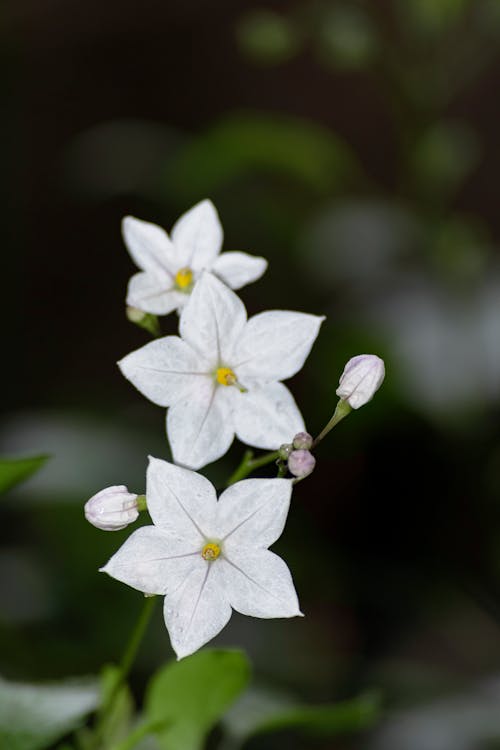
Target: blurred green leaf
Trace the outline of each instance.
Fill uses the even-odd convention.
[[[349,5],[329,7],[327,13],[322,14],[321,21],[318,25],[316,42],[319,59],[325,64],[342,69],[360,69],[372,62],[378,50],[379,42],[377,32],[368,15],[360,8]]]
[[[269,9],[254,9],[241,18],[236,30],[238,43],[243,53],[252,60],[261,64],[277,64],[285,62],[293,57],[300,50],[301,40],[301,35],[292,20]]]
[[[400,13],[411,20],[410,28],[427,33],[438,33],[443,31],[446,27],[460,19],[465,11],[470,0],[400,0]]]
[[[38,456],[28,457],[24,458],[0,459],[0,493],[5,492],[17,484],[26,480],[43,466],[50,456],[46,455],[40,455]]]
[[[161,748],[165,750],[199,750],[203,745],[204,738],[221,717],[229,706],[247,685],[250,672],[248,660],[242,652],[226,650],[210,650],[206,649],[177,662],[169,663],[153,677],[146,694],[145,709],[148,722],[164,722],[168,725],[166,729],[157,733]]]
[[[129,689],[127,684],[122,684],[113,700],[111,711],[108,712],[102,733],[102,739],[105,747],[111,747],[116,743],[126,738],[133,717],[134,703]],[[121,670],[117,667],[113,665],[107,665],[102,669],[101,684],[101,705],[105,705],[115,690],[117,682],[120,678]]]
[[[169,163],[167,178],[167,186],[172,194],[186,202],[211,193],[218,188],[244,176],[255,173],[275,174],[295,179],[315,190],[326,193],[344,183],[347,176],[360,169],[352,153],[345,143],[333,133],[315,123],[302,119],[273,115],[249,113],[229,116],[196,139],[181,152],[177,161]]]
[[[44,685],[33,685],[9,682],[0,678],[0,748],[7,750],[42,750],[76,728],[88,714],[96,708],[99,698],[98,684],[93,680],[76,680]]]
[[[358,731],[373,725],[380,713],[380,699],[378,693],[372,692],[363,694],[353,699],[337,703],[317,706],[307,706],[294,704],[286,705],[284,698],[277,699],[267,692],[248,691],[228,713],[224,720],[224,725],[232,739],[240,745],[254,735],[294,729],[311,736],[332,736],[343,733]]]

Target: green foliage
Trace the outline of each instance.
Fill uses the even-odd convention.
[[[292,58],[300,49],[301,36],[297,28],[290,19],[269,9],[254,9],[242,17],[237,28],[237,38],[242,52],[252,60],[261,64],[276,64],[285,62]]]
[[[109,702],[110,710],[106,715],[101,734],[104,747],[111,747],[116,743],[126,738],[132,721],[134,705],[128,686],[124,684],[117,688],[117,683],[121,677],[121,670],[113,665],[108,665],[103,668],[101,690],[102,694],[101,705],[106,706]]]
[[[0,748],[7,750],[42,750],[79,726],[82,721],[98,704],[99,693],[97,684],[92,680],[69,681],[43,685],[33,685],[8,682],[0,678]]]
[[[253,173],[276,174],[299,181],[308,187],[321,192],[333,190],[345,182],[346,176],[356,169],[354,158],[346,144],[325,128],[306,120],[275,115],[250,113],[228,116],[182,150],[177,161],[169,165],[168,184],[173,194],[187,201],[211,194],[218,188]]]
[[[247,685],[250,672],[249,664],[245,655],[239,651],[206,649],[178,662],[170,663],[160,670],[152,680],[146,695],[145,706],[146,717],[149,722],[164,724],[165,728],[157,732],[162,750],[200,750],[205,736],[219,720],[229,706]]]
[[[41,455],[23,458],[6,458],[0,459],[0,493],[4,493],[19,483],[26,480],[41,468],[48,459],[49,455]]]
[[[369,692],[352,699],[333,704],[314,706],[299,705],[276,698],[272,694],[249,691],[231,710],[225,718],[224,725],[236,745],[241,745],[252,736],[287,730],[296,730],[308,736],[333,736],[344,733],[354,732],[370,727],[378,718],[380,711],[380,700],[378,694]]]
[[[332,6],[322,17],[317,32],[317,50],[320,61],[330,67],[345,69],[360,69],[370,64],[377,54],[379,43],[377,32],[368,15],[360,8],[350,5]]]

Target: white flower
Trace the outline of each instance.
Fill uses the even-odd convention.
[[[341,376],[336,393],[340,398],[346,401],[354,409],[358,409],[372,399],[375,393],[379,388],[383,381],[385,376],[385,368],[383,360],[379,357],[375,355],[363,354],[354,357],[348,361]]]
[[[256,280],[265,272],[268,263],[265,259],[237,251],[220,254],[223,238],[223,231],[215,208],[210,200],[204,200],[182,215],[174,225],[170,237],[160,226],[128,216],[123,219],[122,226],[123,238],[131,256],[141,271],[130,279],[126,301],[128,305],[152,314],[164,315],[184,306],[196,281],[203,270],[211,270],[231,288],[236,289]]]
[[[119,530],[136,521],[139,514],[137,503],[137,495],[129,492],[126,486],[112,486],[102,490],[87,501],[84,507],[85,518],[93,525],[102,530],[110,531]]]
[[[263,312],[247,321],[246,309],[238,296],[212,275],[205,273],[196,286],[180,317],[180,337],[170,336],[150,342],[140,349],[128,355],[118,363],[122,372],[145,396],[158,405],[168,407],[167,432],[175,462],[196,469],[216,460],[226,453],[236,435],[243,442],[262,449],[274,449],[304,429],[302,417],[290,392],[280,381],[294,375],[302,366],[318,333],[323,317],[294,312],[278,311]]]
[[[172,645],[179,659],[191,654],[218,634],[230,619],[232,609],[246,615],[263,618],[292,617],[301,614],[289,569],[282,559],[267,549],[282,533],[288,512],[291,493],[291,481],[284,479],[251,479],[238,482],[227,489],[218,500],[213,485],[201,475],[155,458],[150,458],[147,479],[148,510],[155,525],[142,527],[133,533],[125,543],[101,570],[118,580],[146,594],[165,595],[164,616]]]

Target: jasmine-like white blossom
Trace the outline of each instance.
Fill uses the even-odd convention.
[[[182,215],[173,226],[170,236],[159,226],[128,216],[123,219],[122,226],[123,238],[131,256],[141,271],[130,279],[126,304],[152,314],[164,315],[184,306],[195,283],[204,269],[211,270],[231,288],[236,289],[256,280],[265,272],[268,263],[265,259],[237,251],[220,253],[223,240],[223,231],[215,208],[210,200],[204,200]]]
[[[385,376],[385,368],[383,360],[376,355],[363,354],[354,357],[348,361],[340,378],[339,384],[336,393],[339,397],[348,403],[351,408],[358,409],[372,399],[375,393],[381,385]]]
[[[84,507],[85,517],[90,523],[101,530],[112,531],[119,530],[136,521],[139,515],[138,502],[138,495],[129,492],[126,486],[112,486],[102,490],[88,500]]]
[[[291,494],[291,481],[284,479],[249,479],[236,483],[223,492],[218,501],[213,485],[202,475],[151,457],[147,475],[147,494],[148,510],[155,525],[142,527],[133,533],[125,543],[101,570],[118,580],[146,594],[165,595],[164,616],[173,648],[179,658],[191,654],[218,634],[229,620],[233,609],[243,614],[261,618],[292,617],[301,614],[290,571],[282,559],[267,549],[282,533],[288,513]]]
[[[260,313],[248,320],[245,308],[238,296],[211,274],[205,273],[197,284],[181,314],[179,331],[181,336],[168,336],[151,342],[127,356],[118,363],[122,372],[145,396],[158,405],[168,407],[167,432],[175,462],[196,470],[226,454],[235,435],[243,442],[255,447],[273,450],[304,429],[303,419],[290,392],[280,381],[291,377],[302,367],[316,337],[323,318],[313,315],[279,310]]]

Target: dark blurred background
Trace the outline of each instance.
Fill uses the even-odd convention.
[[[140,608],[140,595],[96,572],[128,534],[97,532],[82,519],[83,501],[106,485],[123,483],[142,492],[147,453],[165,457],[164,412],[136,393],[117,371],[115,361],[148,340],[124,318],[125,288],[134,268],[120,238],[120,220],[127,212],[170,228],[177,216],[207,196],[218,208],[225,231],[225,249],[241,249],[270,259],[266,277],[240,292],[250,313],[271,308],[297,309],[329,316],[304,370],[290,382],[310,431],[317,434],[335,407],[335,386],[347,358],[371,351],[385,358],[388,378],[373,402],[341,424],[320,447],[316,473],[298,486],[286,531],[276,548],[290,563],[306,618],[294,621],[257,621],[235,615],[217,643],[245,647],[253,662],[255,684],[293,692],[309,703],[351,697],[370,687],[382,690],[384,715],[374,732],[321,747],[385,750],[471,750],[498,747],[500,742],[500,220],[498,205],[500,95],[500,3],[496,0],[340,0],[254,3],[235,0],[146,1],[11,0],[1,9],[0,42],[2,176],[3,392],[0,446],[5,456],[49,452],[53,458],[35,478],[3,500],[0,533],[0,672],[7,677],[28,680],[95,673],[103,662],[117,658]],[[138,696],[149,673],[172,654],[159,612],[133,678]],[[240,459],[243,445],[205,471],[220,487]],[[176,317],[164,321],[165,333],[176,332]],[[287,747],[312,747],[290,737]],[[280,747],[270,740],[254,747]]]

